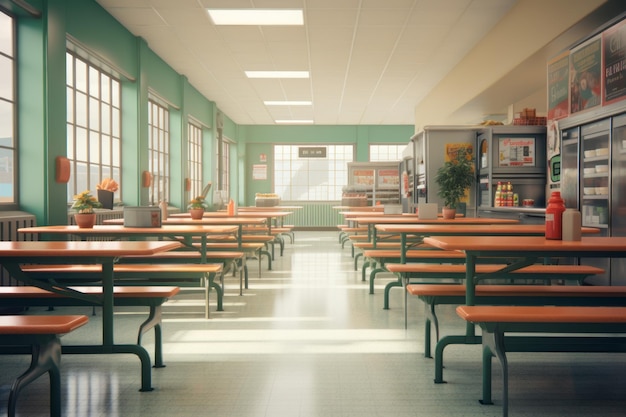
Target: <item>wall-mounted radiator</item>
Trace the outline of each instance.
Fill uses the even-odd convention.
[[[25,212],[17,211],[11,211],[9,212],[0,212],[0,240],[5,241],[31,241],[38,240],[38,235],[34,234],[24,234],[18,233],[18,229],[28,227],[36,226],[36,219],[34,215]],[[4,268],[0,268],[0,285],[18,285],[18,282],[10,277],[8,273]]]

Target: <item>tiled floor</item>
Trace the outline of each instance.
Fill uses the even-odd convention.
[[[164,320],[164,343],[166,368],[153,370],[154,392],[139,392],[139,361],[131,355],[64,355],[62,367],[64,417],[116,416],[315,417],[501,416],[499,365],[494,361],[494,406],[481,406],[480,346],[450,346],[446,351],[444,376],[447,384],[434,384],[433,360],[423,357],[423,322],[419,300],[409,300],[409,330],[405,331],[401,289],[392,290],[391,310],[383,310],[382,289],[391,276],[381,279],[373,296],[354,268],[349,248],[341,249],[335,232],[297,232],[295,244],[287,243],[284,256],[275,259],[273,271],[262,271],[263,278],[257,278],[257,262],[251,262],[250,288],[239,297],[237,281],[228,278],[224,312],[212,311],[210,320],[203,320],[202,302],[197,294],[186,291],[167,304]],[[511,354],[510,358],[510,416],[626,416],[626,354]],[[42,377],[22,392],[18,406],[18,416],[48,416],[48,380]],[[28,367],[29,358],[20,356],[0,356],[0,415],[5,415],[11,380]],[[145,316],[137,310],[125,309],[116,314],[116,341],[133,343],[137,326]],[[95,316],[89,325],[63,338],[64,343],[87,342],[99,337],[99,316]],[[441,308],[444,333],[465,328],[451,308]],[[90,313],[90,309],[57,309],[57,313]],[[151,335],[144,340],[152,353]]]

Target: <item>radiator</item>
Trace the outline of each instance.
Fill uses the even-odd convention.
[[[18,233],[18,229],[26,227],[31,227],[36,226],[36,217],[33,215],[25,212],[15,211],[11,211],[7,212],[0,212],[0,240],[5,241],[31,241],[38,240],[38,234],[24,234]],[[4,286],[11,285],[18,285],[18,281],[13,279],[4,268],[0,268],[0,285]]]
[[[332,208],[340,203],[338,202],[333,202],[305,203],[299,201],[295,202],[282,202],[281,205],[297,205],[303,208],[296,210],[284,220],[285,224],[293,224],[295,228],[313,230],[336,229],[337,225],[342,222],[342,217],[339,213],[339,210]]]

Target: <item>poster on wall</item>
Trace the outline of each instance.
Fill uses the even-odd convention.
[[[599,35],[592,38],[571,50],[570,57],[570,113],[572,114],[601,105],[601,77],[602,61],[601,36]]]
[[[254,180],[267,180],[267,165],[265,164],[254,164],[253,167],[252,171],[252,175]]]
[[[400,178],[398,170],[390,169],[380,169],[378,172],[378,187],[399,187],[399,178]]]
[[[461,149],[465,150],[466,155],[468,159],[472,160],[474,158],[473,153],[473,145],[466,143],[447,143],[445,146],[445,151],[444,160],[447,162],[457,159],[458,154]],[[470,189],[466,190],[464,195],[459,202],[465,203],[469,202],[470,194],[469,190]]]
[[[555,120],[563,118],[568,116],[569,112],[568,97],[569,99],[569,52],[565,52],[548,62],[547,84],[548,88],[548,106],[547,119]]]
[[[535,147],[535,138],[499,138],[498,148],[499,154],[499,167],[534,167],[536,164],[535,158],[536,154]]]
[[[603,88],[602,105],[608,104],[622,100],[626,97],[626,19],[622,21],[602,32],[603,44]]]

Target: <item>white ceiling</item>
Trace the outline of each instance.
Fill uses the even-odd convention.
[[[98,0],[96,1],[132,33],[145,39],[151,49],[178,72],[185,75],[191,84],[238,125],[271,125],[278,119],[311,119],[319,125],[363,125],[416,124],[416,108],[426,105],[422,101],[437,88],[503,18],[520,3],[543,3],[535,0]],[[205,8],[300,8],[304,9],[305,25],[298,27],[219,27],[212,25]],[[507,97],[503,107],[489,109],[476,91],[456,105],[452,99],[449,111],[458,115],[459,120],[445,119],[457,123],[475,122],[486,114],[507,112],[506,106],[523,98],[525,93],[515,84],[516,96]],[[311,79],[283,80],[246,79],[245,70],[310,70]],[[313,106],[264,106],[264,100],[312,100]],[[500,39],[495,48],[512,48],[511,39]],[[603,0],[574,0],[596,8]],[[550,37],[531,51],[526,51],[526,56],[546,44]],[[439,93],[445,97],[455,95],[449,91]],[[581,16],[566,17],[574,22]]]

